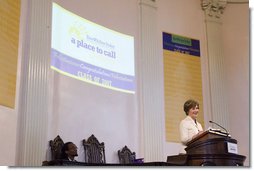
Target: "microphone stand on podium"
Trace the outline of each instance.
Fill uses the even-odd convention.
[[[187,143],[186,151],[186,155],[182,155],[168,156],[167,158],[167,162],[177,165],[181,165],[200,166],[243,166],[245,161],[246,157],[238,154],[237,145],[237,140],[231,138],[227,130],[225,128],[225,132],[218,129],[210,129],[205,131]]]

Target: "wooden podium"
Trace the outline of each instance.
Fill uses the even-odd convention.
[[[246,156],[238,155],[237,144],[237,140],[231,138],[229,134],[218,130],[207,130],[189,142],[187,144],[186,151],[186,155],[167,156],[167,162],[178,165],[181,163],[181,165],[200,166],[243,166]]]

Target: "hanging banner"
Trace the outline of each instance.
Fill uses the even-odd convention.
[[[164,80],[165,114],[166,138],[167,142],[175,142],[180,143],[179,122],[186,117],[186,116],[183,110],[183,105],[186,100],[190,99],[194,99],[198,101],[200,105],[198,120],[203,126],[204,124],[203,109],[202,86],[200,54],[200,45],[199,40],[194,39],[174,34],[171,34],[163,32],[163,45],[164,67]]]
[[[163,32],[163,49],[166,50],[175,51],[181,53],[187,54],[200,57],[200,47],[199,40],[197,40],[181,36],[175,34],[171,34]]]

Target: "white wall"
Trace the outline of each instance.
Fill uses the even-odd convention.
[[[105,142],[106,159],[107,163],[118,162],[117,151],[126,145],[133,151],[137,152],[137,157],[142,157],[139,152],[140,140],[139,124],[140,122],[139,114],[137,111],[137,95],[124,93],[95,86],[54,72],[52,77],[53,81],[53,106],[51,130],[50,135],[51,139],[55,138],[55,136],[59,134],[65,142],[72,141],[78,146],[79,157],[76,159],[79,161],[84,161],[82,139],[87,139],[92,133],[96,136],[100,142]],[[135,42],[135,48],[137,51],[138,25],[138,5],[136,0],[121,1],[109,0],[105,1],[95,0],[88,0],[84,1],[76,0],[72,1],[58,0],[59,5],[86,19],[108,28],[109,28],[122,33],[134,36]]]
[[[116,151],[124,145],[128,145],[132,150],[137,152],[137,157],[142,157],[141,125],[140,114],[137,105],[140,97],[119,93],[93,86],[52,72],[52,106],[53,106],[51,118],[49,118],[49,139],[53,139],[58,134],[62,137],[64,141],[72,141],[78,145],[79,155],[78,161],[83,160],[81,140],[89,137],[92,133],[101,141],[105,142],[107,162],[118,162]],[[249,79],[249,67],[248,31],[246,27],[237,28],[244,25],[250,20],[245,20],[248,15],[247,7],[228,5],[223,15],[223,22],[225,51],[226,61],[229,65],[226,69],[228,81],[229,100],[230,118],[230,129],[232,136],[238,140],[239,146],[239,153],[248,156],[249,154],[249,125],[247,125],[249,117]],[[117,31],[135,36],[135,50],[136,60],[138,61],[139,47],[139,9],[137,0],[75,0],[71,1],[61,0],[57,0],[64,6],[68,6],[68,9],[78,13],[87,19],[113,29]],[[201,56],[204,98],[206,101],[206,56],[206,48],[204,20],[204,15],[199,0],[157,0],[158,28],[161,33],[163,31],[183,35],[200,40],[201,50]],[[15,162],[15,157],[17,118],[17,108],[11,109],[0,106],[0,135],[2,143],[0,147],[1,154],[0,161],[0,165],[13,165]],[[178,154],[179,143],[165,143],[164,156]],[[161,50],[158,57],[162,59],[162,44],[160,43]],[[204,102],[204,111],[208,110],[209,106]],[[136,61],[136,68],[143,64],[141,63]],[[162,43],[162,37],[160,32],[158,34],[160,41]],[[233,37],[238,43],[232,41]],[[23,13],[27,10],[23,8]],[[48,143],[47,139],[44,144]],[[244,164],[248,164],[248,160]]]
[[[162,40],[162,32],[166,32],[185,36],[200,40],[201,57],[202,69],[203,92],[207,92],[206,91],[206,84],[207,84],[205,75],[206,73],[206,51],[205,47],[206,43],[205,39],[204,16],[203,11],[201,8],[200,1],[194,0],[184,0],[180,1],[174,0],[158,0],[158,23],[160,34],[160,43]],[[165,142],[164,158],[170,155],[175,155],[179,154],[180,148],[181,147],[179,143]],[[162,52],[163,48],[162,43],[160,44],[161,54],[160,58],[163,58]],[[203,93],[203,98],[206,99],[206,95],[207,94]],[[207,111],[205,104],[204,107],[204,112]],[[183,113],[179,113],[179,115],[184,115],[184,111]],[[205,126],[202,127],[206,128]]]
[[[249,144],[250,138],[249,111],[249,24],[249,17],[248,4],[236,5],[228,4],[222,15],[225,57],[226,66],[225,66],[227,82],[228,84],[227,89],[229,108],[230,122],[230,132],[233,138],[238,139],[238,146],[239,154],[243,155],[247,157],[244,165],[249,166]],[[165,31],[166,32],[182,35],[200,40],[203,86],[204,108],[206,123],[208,118],[207,114],[209,114],[209,104],[207,100],[208,96],[207,63],[206,42],[205,33],[206,35],[204,20],[204,12],[201,8],[200,1],[194,0],[184,0],[180,1],[168,0],[158,0],[158,9],[159,27],[161,32]],[[178,154],[179,150],[179,143],[173,143],[165,142],[165,156]],[[203,128],[207,128],[210,125],[206,124]]]
[[[15,148],[16,142],[16,131],[17,115],[15,110],[0,105],[0,133],[1,145],[0,149],[2,154],[0,158],[0,165],[14,165],[15,161],[15,152],[16,146]]]
[[[229,107],[228,111],[229,111],[230,134],[238,141],[238,146],[239,154],[247,156],[245,163],[246,166],[249,166],[250,158],[250,114],[249,107],[250,98],[249,75],[250,71],[249,64],[250,53],[249,46],[249,8],[248,4],[228,4],[222,16],[223,22],[223,34],[225,58],[226,68],[225,67],[227,81],[228,99]]]
[[[0,158],[0,165],[3,166],[11,166],[15,165],[16,155],[17,125],[19,124],[17,123],[18,117],[18,107],[19,99],[20,87],[19,89],[20,81],[21,58],[22,50],[22,46],[19,46],[18,51],[17,69],[16,80],[15,105],[13,109],[0,105],[0,134],[1,144],[0,149],[1,153]],[[23,11],[21,14],[20,23],[20,27],[19,44],[22,44],[22,39],[24,31],[25,20],[24,16],[26,15],[26,3],[21,3],[21,10],[19,11]],[[22,1],[25,2],[25,0]]]

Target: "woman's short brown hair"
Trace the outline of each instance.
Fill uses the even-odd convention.
[[[199,108],[199,103],[196,101],[192,99],[190,99],[185,102],[183,107],[186,114],[187,115],[188,115],[188,111],[191,109],[196,107],[197,105]]]

